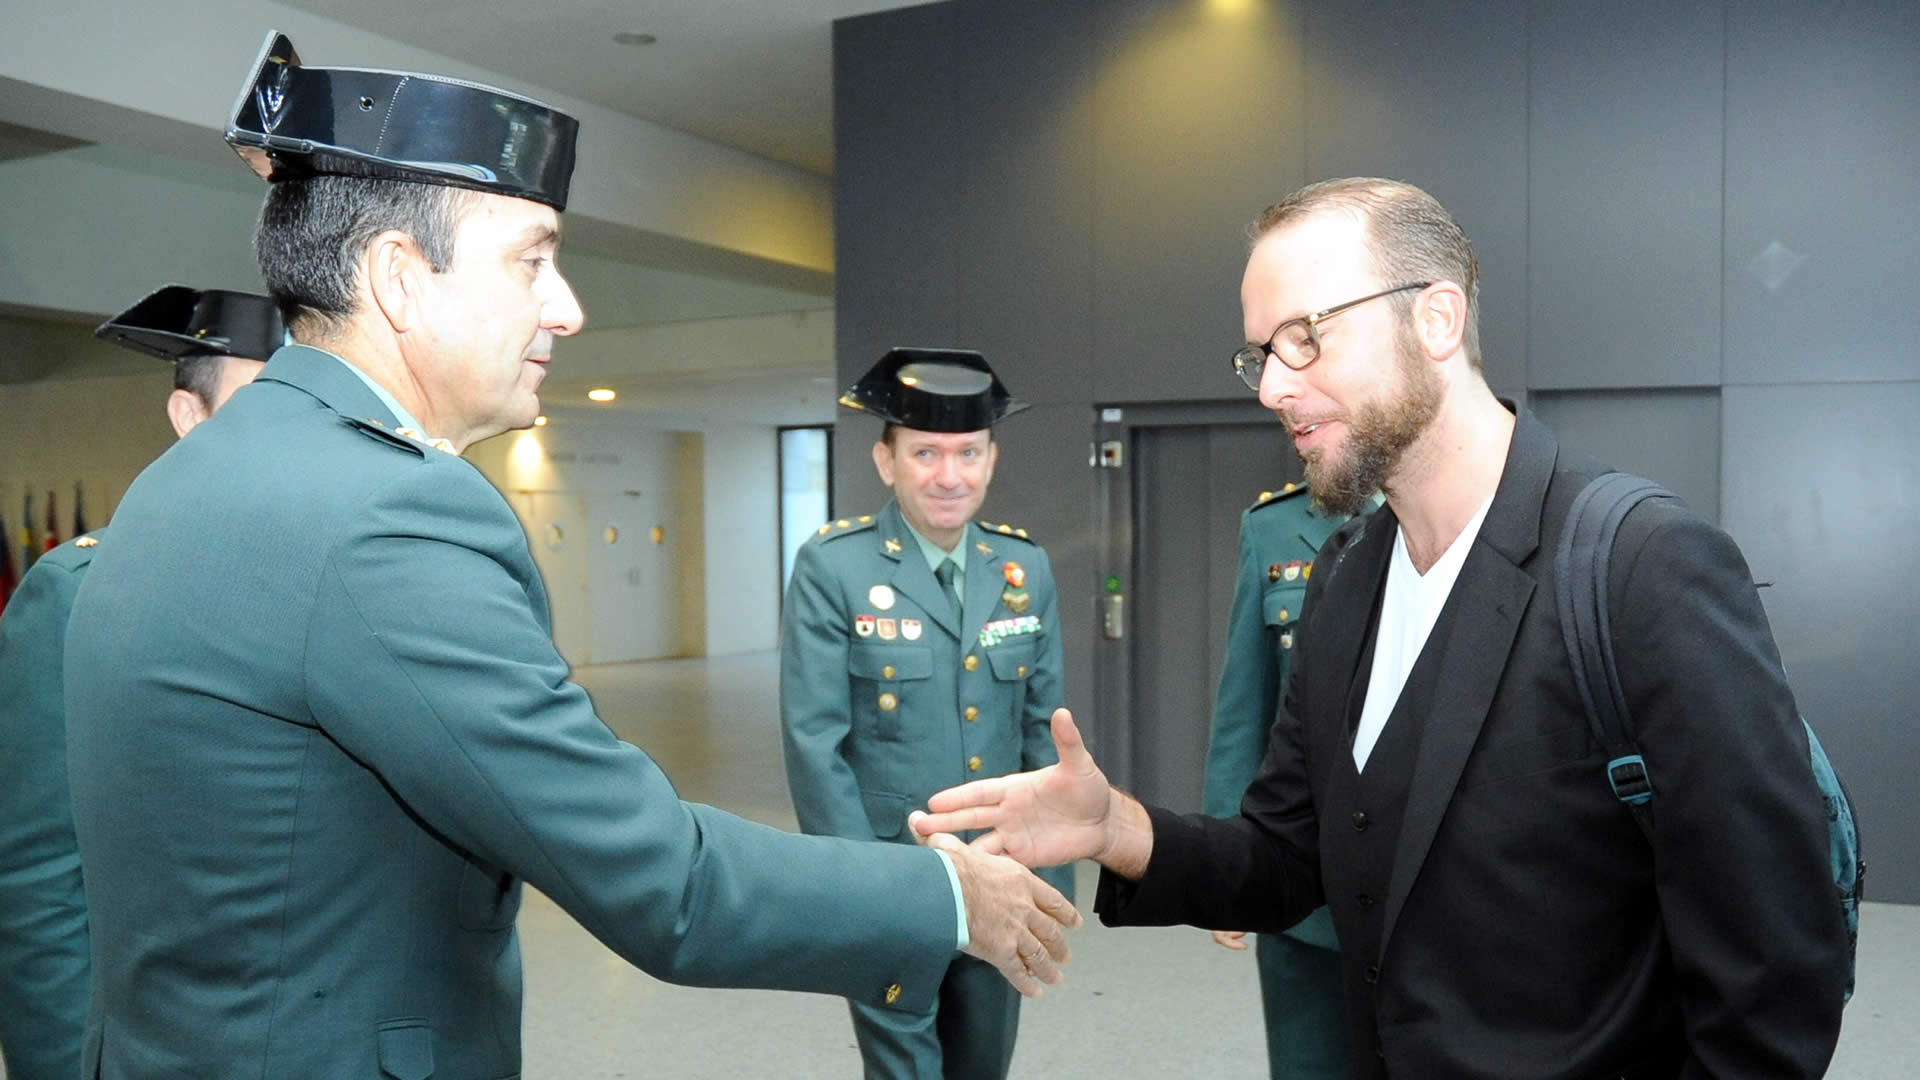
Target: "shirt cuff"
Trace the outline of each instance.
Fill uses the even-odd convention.
[[[958,928],[956,950],[964,950],[970,945],[970,937],[963,894],[956,870],[951,857],[947,852],[935,850],[935,854],[940,857],[945,868],[952,891]]]

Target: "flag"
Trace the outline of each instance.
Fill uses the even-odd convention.
[[[25,493],[23,505],[23,517],[20,535],[20,540],[22,551],[20,571],[23,576],[37,558],[40,551],[38,531],[35,522],[33,494],[30,489]]]
[[[0,513],[0,610],[3,610],[18,580],[16,574],[12,552],[12,543],[7,533],[3,513]]]
[[[49,490],[47,494],[47,507],[46,532],[43,541],[43,551],[50,552],[59,545],[59,529],[56,505],[56,496],[54,491]]]
[[[83,506],[83,494],[81,482],[76,480],[74,502],[73,537],[79,537],[89,531],[86,521]]]

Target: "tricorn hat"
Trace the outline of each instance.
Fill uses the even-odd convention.
[[[198,291],[182,285],[166,285],[95,329],[95,337],[170,361],[194,354],[228,355],[264,361],[287,341],[279,309],[269,297],[224,290]]]
[[[564,211],[573,164],[578,123],[573,117],[532,100],[498,89],[432,75],[350,68],[304,68],[288,37],[270,30],[262,51],[235,104],[224,138],[257,174],[271,182],[322,174],[385,178],[465,188],[527,199]]]
[[[840,405],[910,429],[946,434],[980,431],[1030,406],[1014,399],[979,352],[952,349],[893,348],[838,399]]]

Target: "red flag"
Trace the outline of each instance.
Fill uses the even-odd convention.
[[[47,519],[46,531],[43,542],[43,551],[51,551],[59,545],[59,525],[56,504],[56,497],[54,492],[50,490],[47,494]]]

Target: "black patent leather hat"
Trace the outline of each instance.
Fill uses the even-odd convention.
[[[578,123],[573,117],[510,92],[464,81],[422,74],[349,68],[304,67],[288,36],[271,31],[234,108],[224,138],[256,174],[271,182],[322,174],[374,177],[452,186],[528,199],[564,211],[573,166]]]
[[[95,337],[169,361],[196,354],[228,355],[264,361],[288,340],[278,308],[269,297],[225,290],[200,291],[181,285],[166,285],[95,329]]]
[[[910,429],[941,433],[963,433],[983,430],[1029,407],[1026,403],[1015,401],[979,352],[949,349],[893,348],[838,399],[840,405]]]

